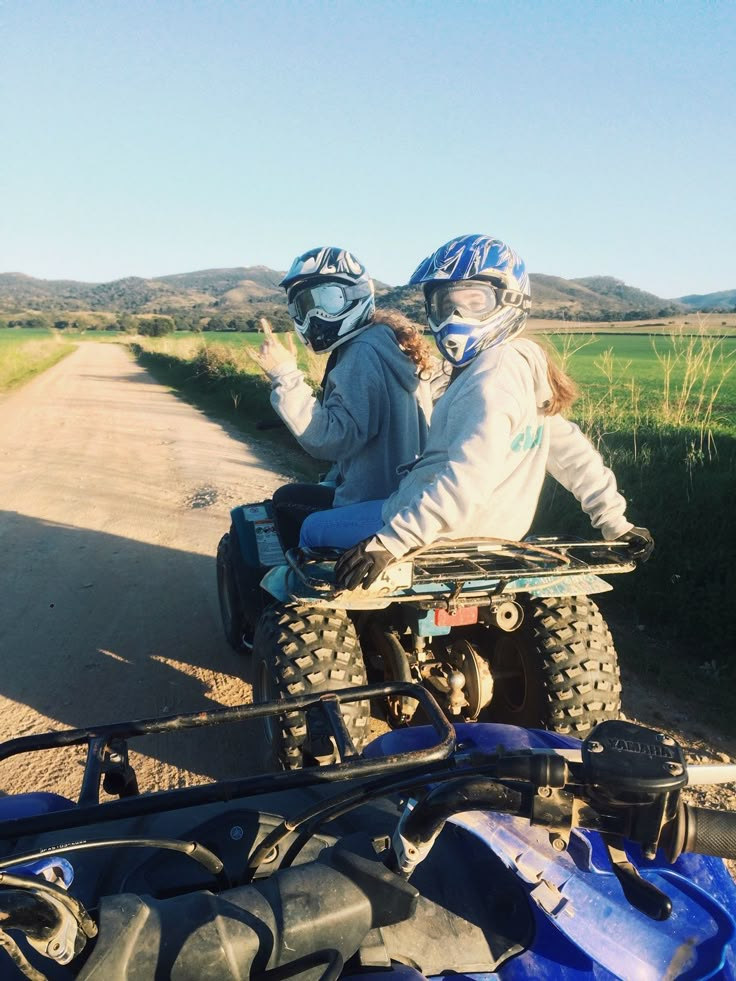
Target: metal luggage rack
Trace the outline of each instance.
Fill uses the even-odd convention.
[[[423,766],[430,769],[453,755],[456,741],[455,732],[430,692],[420,685],[407,682],[391,682],[287,698],[255,705],[249,704],[203,712],[166,716],[78,729],[62,730],[15,738],[0,744],[0,761],[24,753],[87,745],[87,754],[80,793],[74,806],[48,813],[0,821],[0,841],[103,822],[275,792],[328,782],[371,777]],[[336,745],[341,762],[291,771],[280,771],[171,790],[139,794],[135,776],[128,760],[128,738],[160,733],[183,731],[237,722],[247,722],[297,711],[318,711]],[[364,758],[356,751],[339,708],[342,704],[371,699],[408,696],[418,701],[438,740],[426,748],[374,758]],[[100,803],[100,786],[121,798]]]
[[[493,581],[501,587],[520,578],[531,577],[547,578],[578,574],[612,574],[632,571],[637,564],[628,556],[627,547],[620,543],[601,541],[580,541],[552,538],[535,538],[520,542],[500,539],[465,539],[423,547],[409,554],[396,565],[412,563],[412,589],[433,583],[455,588],[464,583]],[[341,553],[333,549],[298,550],[287,551],[286,558],[292,568],[306,585],[319,592],[334,591],[333,564]]]
[[[520,542],[497,539],[474,540],[466,539],[432,546],[417,551],[410,556],[413,562],[415,585],[436,582],[453,582],[483,579],[501,580],[506,583],[525,576],[548,577],[563,575],[612,573],[632,571],[636,563],[628,557],[625,546],[603,541],[571,541],[560,539],[537,539]]]

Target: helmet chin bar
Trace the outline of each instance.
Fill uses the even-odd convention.
[[[502,316],[494,322],[471,322],[460,319],[454,320],[450,318],[437,328],[430,324],[436,342],[442,356],[456,368],[469,364],[481,351],[504,343],[521,332],[526,322],[526,314],[520,314],[516,308],[506,307],[501,312]]]
[[[470,337],[459,337],[451,335],[444,338],[437,334],[437,340],[438,346],[444,358],[455,366],[461,365],[472,359],[478,353],[478,349],[474,346],[468,352],[469,342],[473,339]],[[469,357],[464,358],[467,350]]]
[[[338,317],[323,316],[317,311],[308,315],[305,325],[299,328],[299,332],[306,345],[316,353],[328,353],[366,329],[371,323],[374,310],[373,298],[370,296],[359,302],[347,313]]]

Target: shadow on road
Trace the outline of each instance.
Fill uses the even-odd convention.
[[[216,594],[214,554],[217,542],[212,543],[212,558],[37,519],[9,511],[0,511],[0,639],[2,674],[0,678],[0,738],[6,739],[55,727],[76,727],[172,713],[201,711],[250,700],[249,660],[232,652],[222,637]],[[136,740],[132,747],[154,761],[215,778],[237,776],[249,769],[249,734],[230,725],[228,731],[179,733]]]

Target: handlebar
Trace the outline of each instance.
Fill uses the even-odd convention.
[[[316,770],[311,780],[283,773],[269,785],[261,780],[248,789],[255,793],[274,792],[319,783],[329,788],[341,775],[352,780],[347,788],[322,798],[301,815],[291,815],[268,834],[264,827],[251,842],[249,868],[233,882],[222,875],[216,885],[160,900],[131,893],[100,898],[100,920],[110,944],[149,919],[176,933],[186,921],[191,949],[214,950],[223,941],[216,930],[211,937],[204,925],[214,919],[235,937],[253,964],[262,962],[257,938],[240,936],[240,917],[233,918],[229,909],[241,908],[247,921],[270,922],[271,911],[298,905],[296,896],[315,896],[313,936],[297,925],[264,977],[274,981],[290,972],[281,969],[305,957],[327,977],[337,976],[354,943],[377,925],[376,915],[409,918],[416,891],[407,880],[432,848],[446,821],[455,814],[478,810],[516,815],[548,830],[555,846],[564,849],[573,826],[600,831],[626,899],[653,919],[666,919],[672,906],[657,888],[641,878],[624,851],[624,838],[639,843],[648,857],[660,848],[671,863],[686,852],[736,859],[736,814],[694,806],[680,800],[691,773],[696,783],[709,783],[711,768],[722,781],[735,779],[734,767],[687,767],[681,750],[670,738],[625,721],[600,723],[578,749],[498,750],[491,754],[471,749],[455,751],[455,734],[423,687],[397,684],[348,690],[335,697],[317,699],[340,733],[335,713],[340,702],[392,691],[424,700],[439,742],[430,749],[378,760],[357,760],[348,749],[345,762]],[[151,848],[163,847],[192,856],[217,876],[223,867],[219,857],[193,842],[150,837],[82,841],[58,849],[18,853],[0,861],[0,894],[8,904],[6,886],[35,895],[59,910],[59,930],[73,920],[77,925],[68,935],[82,946],[96,929],[84,908],[59,888],[37,885],[37,879],[9,866],[57,851],[136,845]],[[289,867],[296,853],[323,823],[375,798],[409,790],[421,799],[406,806],[390,844],[381,854],[362,854],[354,842],[337,842],[314,861]],[[251,708],[253,717],[308,704],[302,698]],[[261,862],[271,866],[267,853],[289,838],[291,842],[271,868],[279,870],[256,878]],[[112,734],[99,729],[74,731],[67,739],[80,743]],[[343,928],[350,941],[335,951],[328,941]],[[106,805],[98,805],[97,820],[105,820]],[[79,822],[69,819],[56,828],[72,827]],[[208,795],[206,802],[225,799]],[[25,749],[15,741],[12,751]],[[183,806],[177,797],[171,807]]]

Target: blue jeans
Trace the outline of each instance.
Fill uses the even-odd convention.
[[[312,513],[308,516],[301,527],[300,546],[316,548],[321,547],[348,548],[376,534],[384,524],[381,515],[384,500],[373,500]]]

